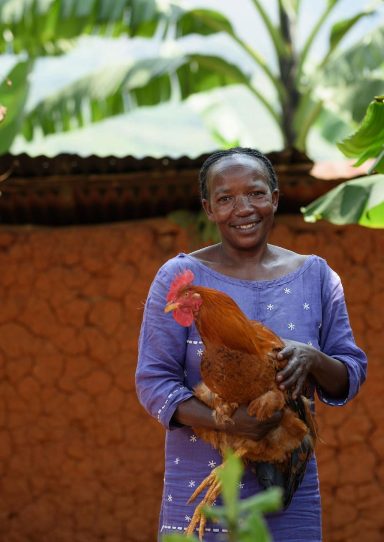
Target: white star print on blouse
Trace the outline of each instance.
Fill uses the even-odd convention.
[[[197,440],[197,439],[196,435],[192,434],[194,435],[191,435],[189,440],[191,441],[189,442],[196,442]]]
[[[267,310],[273,310],[274,306],[273,304],[269,304],[268,306],[267,304]]]
[[[170,493],[167,497],[168,502],[172,502],[173,500],[173,498],[171,494]]]
[[[216,462],[212,460],[210,460],[208,464],[208,466],[212,468],[216,467]]]
[[[240,482],[238,485],[239,488],[242,489],[244,488],[244,483]]]
[[[175,458],[174,462],[176,465],[179,464],[180,460],[180,458],[178,457],[176,458]]]
[[[190,480],[188,484],[188,486],[192,488],[193,487],[195,487],[196,483],[194,480]]]
[[[202,356],[203,352],[203,350],[202,349],[198,349],[197,351],[197,355],[200,356]]]
[[[291,289],[286,287],[285,289],[284,287],[284,293],[286,294],[290,294],[291,293]]]
[[[304,310],[308,310],[310,309],[310,305],[308,303],[304,303],[303,306]]]
[[[185,521],[190,522],[192,518],[190,516],[186,515],[185,517]]]
[[[295,329],[295,324],[292,322],[291,321],[288,325],[288,327],[291,331]]]

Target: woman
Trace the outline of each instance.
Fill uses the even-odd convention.
[[[197,438],[191,427],[217,428],[210,409],[193,396],[192,388],[200,381],[199,366],[203,345],[194,326],[183,328],[163,312],[169,286],[176,274],[189,267],[195,274],[195,283],[224,291],[234,299],[249,318],[261,321],[282,337],[286,345],[278,355],[288,363],[276,376],[280,389],[290,388],[296,397],[302,390],[306,380],[312,382],[321,400],[331,405],[343,405],[355,396],[366,375],[366,356],[355,344],[349,322],[340,279],[320,257],[304,256],[268,243],[279,198],[277,179],[271,163],[264,155],[252,149],[235,148],[211,154],[200,170],[200,187],[203,207],[208,217],[219,229],[221,242],[189,254],[180,254],[166,263],[159,271],[151,287],[146,305],[140,338],[137,388],[140,401],[166,428],[165,473],[159,535],[184,530],[190,521],[195,505],[186,503],[194,489],[222,459],[209,444]],[[286,510],[270,516],[267,521],[275,542],[321,542],[321,509],[316,461],[314,456],[309,464],[303,481]],[[234,422],[230,430],[257,440],[279,424],[281,415],[278,411],[268,421],[260,422],[240,408],[233,415]],[[241,485],[241,499],[261,491],[252,464],[246,469]],[[207,542],[222,539],[222,527],[207,522],[204,538]]]

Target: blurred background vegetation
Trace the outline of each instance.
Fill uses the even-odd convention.
[[[0,125],[0,152],[55,155],[61,152],[72,152],[85,156],[90,154],[124,156],[196,156],[214,149],[238,144],[255,146],[266,152],[294,147],[317,159],[341,156],[334,143],[353,131],[364,116],[367,105],[375,95],[384,94],[384,6],[382,1],[368,3],[361,0],[262,0],[199,0],[0,0],[0,106],[6,109],[6,117]]]

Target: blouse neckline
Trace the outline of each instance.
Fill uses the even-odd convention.
[[[239,285],[239,284],[258,287],[264,287],[273,286],[290,282],[295,279],[303,273],[314,263],[316,256],[314,255],[309,255],[301,266],[290,272],[274,279],[264,280],[251,280],[238,278],[218,272],[205,264],[197,258],[189,254],[184,253],[180,253],[178,257],[186,258],[192,262],[205,272],[219,279],[230,283]]]

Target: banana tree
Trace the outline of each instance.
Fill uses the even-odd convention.
[[[182,60],[169,57],[159,58],[158,49],[150,55],[130,55],[120,62],[112,61],[110,65],[84,67],[77,77],[72,75],[71,56],[83,36],[99,36],[108,42],[121,36],[151,38],[157,33],[157,41],[163,39],[169,25],[169,16],[166,5],[159,0],[116,0],[112,3],[108,0],[90,0],[79,2],[72,0],[0,0],[0,33],[4,38],[0,43],[0,53],[14,59],[14,65],[9,73],[4,75],[0,90],[0,105],[2,109],[2,122],[0,126],[0,154],[8,151],[17,133],[22,133],[27,140],[31,140],[37,129],[49,134],[73,129],[125,111],[129,106],[126,102],[135,98],[135,104],[152,103],[168,100],[170,95],[169,73],[173,73]],[[40,63],[48,60],[52,61],[48,69],[58,71],[61,63],[66,73],[62,73],[62,85],[50,92],[43,91],[37,100],[30,91]],[[135,97],[134,90],[144,88],[150,80],[152,85],[148,92]],[[69,60],[64,68],[65,59]]]
[[[128,111],[137,106],[157,104],[164,101],[184,99],[192,94],[231,84],[244,84],[266,110],[282,134],[285,147],[295,147],[305,150],[309,132],[322,112],[327,127],[326,106],[331,105],[334,118],[339,106],[337,91],[324,93],[324,78],[331,80],[331,89],[340,89],[344,83],[343,77],[332,83],[335,65],[340,66],[344,57],[339,51],[340,42],[360,20],[374,13],[374,8],[362,10],[350,18],[334,24],[331,29],[328,49],[315,67],[310,57],[316,38],[328,21],[339,0],[327,0],[322,12],[300,49],[296,44],[295,27],[300,17],[300,0],[276,0],[279,21],[275,24],[261,1],[251,0],[256,14],[268,32],[277,60],[275,67],[258,51],[237,34],[228,19],[218,12],[205,9],[187,9],[183,0],[96,0],[0,0],[0,33],[5,39],[0,44],[0,53],[11,55],[19,61],[5,78],[0,91],[0,105],[7,107],[7,115],[0,125],[0,154],[9,149],[16,134],[21,133],[30,141],[37,130],[47,134],[74,129]],[[129,37],[138,45],[125,59],[116,54],[108,64],[93,66],[87,60],[76,78],[69,62],[65,65],[63,61],[71,58],[84,36],[102,38],[106,48],[114,41]],[[356,78],[370,82],[370,89],[381,84],[382,55],[374,51],[382,51],[383,29],[374,32],[370,43],[371,59],[364,71],[357,69]],[[63,65],[61,85],[52,92],[36,91],[37,72],[47,56],[53,64]],[[274,92],[265,91],[265,80]],[[359,52],[348,51],[356,59]],[[235,54],[226,55],[228,48]]]

